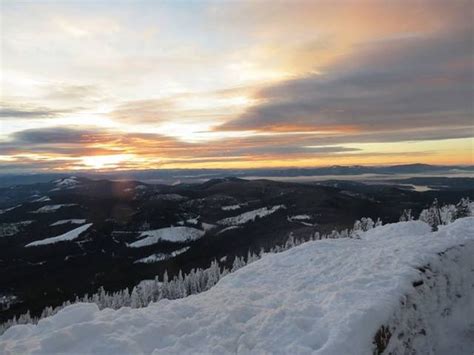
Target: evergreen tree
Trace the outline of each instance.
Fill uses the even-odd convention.
[[[455,219],[471,216],[471,212],[470,205],[471,203],[469,197],[465,198],[461,198],[461,199],[457,205],[456,203]]]
[[[413,219],[412,214],[412,210],[410,209],[405,209],[400,217],[399,221],[402,222],[412,221]]]

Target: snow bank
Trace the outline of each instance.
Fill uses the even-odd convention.
[[[246,212],[236,216],[232,217],[225,218],[217,222],[217,224],[227,226],[244,224],[248,222],[253,221],[258,217],[262,218],[271,214],[281,209],[286,207],[283,205],[277,205],[270,208],[266,207],[251,211]]]
[[[409,235],[414,237],[418,236],[422,236],[430,233],[432,229],[429,225],[421,221],[410,221],[406,222],[401,222],[393,224],[387,224],[370,230],[360,234],[360,238],[366,240],[370,240],[374,238],[382,238],[386,239],[399,238],[400,236]]]
[[[143,247],[154,244],[158,243],[159,241],[182,242],[196,240],[202,237],[206,233],[203,231],[195,228],[189,227],[180,226],[176,227],[171,227],[163,228],[155,230],[145,231],[140,234],[140,237],[146,237],[127,245],[130,247],[136,248]]]
[[[64,241],[70,241],[76,239],[84,232],[89,229],[92,225],[92,223],[89,223],[77,228],[58,236],[44,239],[27,244],[25,247],[29,247],[41,245],[45,245]]]
[[[422,232],[423,226],[417,222],[408,222],[374,230],[361,239],[340,239],[309,242],[279,254],[267,254],[261,259],[221,279],[218,284],[207,292],[172,301],[163,300],[141,309],[98,310],[95,304],[76,304],[64,309],[54,316],[42,320],[36,325],[21,325],[10,328],[0,338],[0,353],[47,353],[153,354],[299,353],[308,353],[332,355],[349,354],[372,354],[374,336],[381,327],[392,319],[407,294],[412,294],[422,274],[422,267],[429,264],[434,267],[442,262],[442,255],[452,251],[469,256],[474,246],[474,218],[464,218],[434,233]],[[463,277],[472,288],[473,277],[471,272]],[[474,292],[460,294],[460,299],[473,297]],[[402,233],[394,233],[399,228]]]

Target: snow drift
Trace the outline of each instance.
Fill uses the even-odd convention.
[[[36,325],[21,325],[10,328],[0,338],[0,353],[114,353],[150,354],[248,353],[368,354],[401,350],[405,347],[424,353],[438,353],[445,347],[447,338],[439,331],[444,322],[455,322],[464,337],[456,337],[456,341],[470,341],[469,333],[473,328],[473,286],[474,218],[463,218],[433,233],[423,222],[406,222],[380,227],[363,234],[360,239],[340,239],[309,242],[279,254],[267,254],[261,259],[221,279],[215,287],[206,292],[173,301],[163,300],[141,309],[122,308],[118,310],[107,309],[99,311],[96,305],[80,303],[68,307],[51,317],[43,319]],[[429,322],[443,320],[438,327]],[[451,318],[445,317],[446,309],[450,309]],[[421,299],[425,306],[414,307]]]

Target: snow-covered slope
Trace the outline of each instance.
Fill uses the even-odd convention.
[[[200,238],[206,233],[203,231],[195,228],[189,227],[180,226],[176,227],[168,227],[155,230],[145,231],[140,234],[140,237],[146,237],[127,245],[130,247],[137,248],[151,245],[157,243],[162,240],[164,241],[177,242],[183,242],[195,240]]]
[[[70,176],[70,177],[58,179],[52,182],[56,185],[57,190],[58,189],[65,188],[65,189],[69,189],[74,188],[80,184],[77,177],[73,176]]]
[[[31,212],[32,213],[50,213],[55,212],[60,209],[65,207],[69,207],[76,206],[76,204],[59,204],[55,205],[46,205],[36,210]]]
[[[87,221],[84,219],[67,219],[63,220],[60,220],[49,225],[52,226],[57,226],[70,223],[71,224],[83,224]]]
[[[29,247],[43,245],[51,244],[64,241],[70,241],[76,239],[84,232],[92,226],[92,223],[89,223],[58,236],[44,239],[27,244],[25,247]]]
[[[185,247],[174,251],[170,253],[156,253],[144,258],[139,259],[134,262],[135,263],[152,263],[170,259],[184,253],[190,249],[190,247]]]
[[[473,288],[474,218],[464,218],[442,228],[439,232],[431,233],[423,222],[405,222],[378,228],[357,239],[324,240],[306,243],[279,254],[267,254],[261,259],[221,279],[218,284],[207,292],[172,301],[163,300],[141,309],[98,310],[97,305],[80,303],[67,307],[54,316],[42,320],[36,325],[23,325],[10,328],[0,337],[0,353],[40,353],[161,354],[188,354],[265,353],[288,354],[307,353],[335,355],[346,354],[372,354],[376,346],[373,339],[386,338],[388,333],[380,332],[382,325],[394,330],[415,327],[418,318],[427,323],[431,319],[429,312],[410,319],[403,309],[409,305],[412,313],[417,311],[410,305],[417,299],[413,295],[419,293],[420,282],[426,275],[426,265],[432,270],[442,270],[452,283],[437,283],[433,277],[433,290],[426,288],[427,294],[441,288],[440,303],[430,309],[442,318],[444,304],[462,302],[473,305]],[[435,349],[442,344],[443,334],[427,326],[422,329],[429,342]],[[464,327],[472,327],[473,307],[464,309]],[[398,335],[388,346],[397,350]]]
[[[236,216],[225,218],[217,222],[217,224],[225,226],[237,225],[244,224],[248,222],[253,221],[258,217],[262,218],[271,214],[281,209],[286,207],[283,205],[277,205],[270,208],[265,207],[255,210],[246,212]]]

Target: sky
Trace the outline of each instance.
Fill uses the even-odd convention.
[[[203,1],[51,1],[1,0],[0,33],[0,171],[21,172],[182,168],[237,168],[308,167],[332,165],[384,165],[409,163],[450,164],[473,164],[474,122],[474,25],[472,1],[423,0]]]

